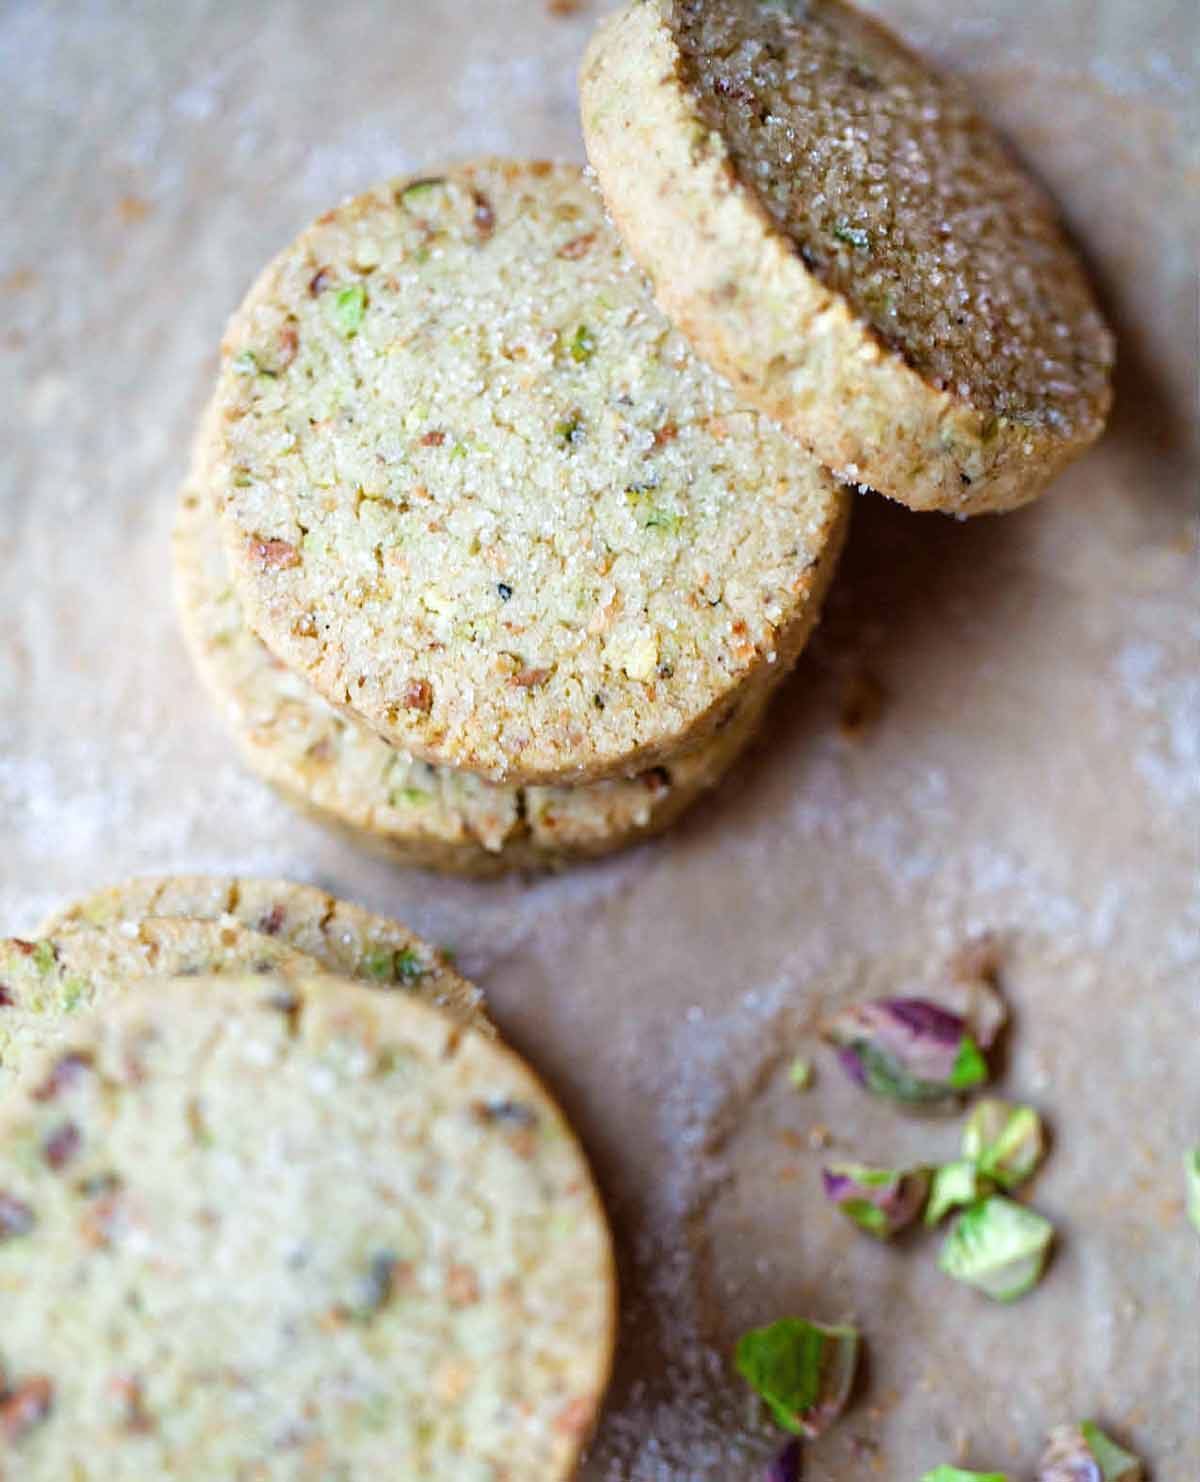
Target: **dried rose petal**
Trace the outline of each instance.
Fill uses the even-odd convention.
[[[877,1169],[855,1164],[834,1164],[822,1170],[825,1195],[861,1228],[881,1239],[888,1239],[915,1219],[923,1206],[929,1189],[929,1172],[923,1168],[908,1170]]]
[[[54,1398],[54,1385],[46,1376],[36,1376],[19,1385],[0,1400],[0,1439],[10,1443],[17,1443],[49,1414]]]

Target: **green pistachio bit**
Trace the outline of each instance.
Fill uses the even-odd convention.
[[[1014,1189],[1032,1175],[1045,1153],[1042,1122],[1037,1112],[1029,1106],[1016,1106],[1000,1099],[988,1098],[979,1102],[973,1110],[964,1128],[962,1148],[964,1157],[977,1165],[981,1173],[1005,1189]]]
[[[341,289],[330,299],[325,300],[332,305],[330,312],[336,328],[346,338],[352,337],[362,325],[365,316],[367,301],[366,287],[361,283],[354,283]]]
[[[467,458],[469,449],[466,444],[460,441],[456,441],[452,447],[449,456],[451,460],[458,460]]]
[[[586,325],[580,324],[569,346],[572,359],[579,364],[587,363],[595,353],[597,346],[596,338]]]
[[[67,979],[62,985],[61,1002],[63,1010],[67,1012],[72,1012],[77,1008],[88,992],[88,984],[85,979],[76,976]]]
[[[970,1204],[982,1195],[992,1190],[986,1179],[982,1179],[975,1164],[968,1159],[962,1159],[940,1166],[934,1171],[929,1199],[925,1214],[925,1225],[934,1227],[954,1208]]]
[[[965,1090],[985,1082],[988,1077],[988,1067],[979,1049],[970,1035],[964,1035],[956,1057],[950,1078],[950,1086],[956,1090]]]
[[[583,440],[584,434],[582,413],[576,412],[557,424],[555,428],[555,437],[561,447],[569,449]]]
[[[1185,1156],[1186,1203],[1188,1218],[1195,1229],[1200,1233],[1200,1145],[1190,1150]]]
[[[362,969],[371,978],[382,983],[386,982],[408,984],[414,983],[424,976],[426,970],[418,954],[410,949],[391,950],[384,948],[374,948],[365,952],[362,961]]]
[[[814,1069],[812,1061],[804,1057],[798,1057],[792,1061],[788,1071],[788,1077],[791,1084],[797,1091],[806,1091],[812,1087],[814,1080]]]
[[[868,250],[870,246],[870,239],[868,233],[863,229],[851,226],[843,221],[836,224],[833,229],[833,236],[839,241],[852,246],[860,250]]]
[[[393,791],[391,800],[394,807],[398,799],[414,805],[425,805],[431,801],[431,793],[413,786],[404,786]]]
[[[1082,1436],[1100,1467],[1105,1482],[1139,1482],[1143,1475],[1143,1464],[1139,1458],[1121,1448],[1100,1430],[1093,1422],[1085,1421],[1078,1426]]]
[[[1086,1421],[1076,1425],[1066,1425],[1055,1428],[1049,1435],[1046,1448],[1040,1460],[1037,1482],[1142,1482],[1144,1472],[1141,1460],[1117,1445],[1092,1422]]]
[[[853,1327],[826,1327],[800,1319],[784,1319],[744,1334],[736,1346],[735,1363],[739,1373],[766,1403],[778,1423],[790,1432],[814,1437],[822,1433],[845,1408],[857,1364],[859,1335]]]
[[[52,943],[46,939],[37,943],[32,954],[34,965],[39,974],[45,975],[53,969],[56,961],[56,954]]]
[[[436,188],[445,183],[443,179],[437,178],[429,178],[414,182],[403,191],[400,196],[400,202],[406,207],[413,208],[428,200]]]
[[[957,1218],[945,1240],[938,1262],[942,1270],[953,1278],[973,1286],[999,1302],[1014,1300],[1029,1291],[1039,1281],[1054,1234],[1051,1223],[1027,1208],[998,1194],[977,1201]]]
[[[246,350],[235,357],[232,363],[234,371],[239,375],[248,376],[266,375],[273,376],[274,372],[264,370],[253,352]]]
[[[962,1469],[948,1465],[942,1465],[928,1472],[922,1477],[921,1482],[1008,1482],[1007,1474],[995,1473],[982,1473]]]

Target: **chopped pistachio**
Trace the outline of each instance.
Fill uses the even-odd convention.
[[[814,1437],[822,1433],[842,1412],[849,1396],[857,1363],[860,1335],[850,1326],[826,1327],[800,1319],[784,1319],[744,1334],[736,1346],[735,1361],[738,1371],[765,1402],[780,1425],[794,1433]]]
[[[1118,1446],[1093,1423],[1086,1421],[1076,1426],[1070,1425],[1058,1427],[1049,1435],[1047,1447],[1040,1461],[1037,1482],[1142,1482],[1144,1471],[1141,1460]]]
[[[1048,1220],[1017,1203],[997,1194],[975,1202],[954,1221],[938,1259],[942,1270],[957,1280],[973,1286],[999,1302],[1014,1300],[1029,1291],[1040,1279],[1055,1231]]]
[[[1189,1221],[1200,1234],[1200,1146],[1191,1149],[1185,1156],[1186,1204]]]
[[[444,178],[432,177],[416,181],[407,186],[400,194],[399,199],[401,204],[411,209],[427,200],[438,186],[445,184]]]
[[[859,1227],[881,1239],[887,1239],[911,1223],[919,1214],[929,1189],[929,1173],[923,1168],[904,1170],[879,1169],[848,1163],[831,1165],[823,1170],[823,1183],[826,1196]]]
[[[814,1068],[811,1060],[805,1057],[796,1057],[789,1066],[788,1077],[791,1084],[797,1091],[806,1091],[812,1087],[814,1080]]]
[[[596,352],[597,342],[594,334],[586,325],[580,324],[569,346],[572,359],[578,364],[586,364]]]
[[[964,1129],[962,1147],[964,1157],[975,1163],[982,1174],[1004,1189],[1011,1190],[1027,1180],[1032,1175],[1044,1154],[1044,1139],[1041,1118],[1032,1107],[1015,1105],[996,1098],[985,1098],[974,1107]]]
[[[870,246],[869,234],[863,229],[851,226],[844,221],[836,224],[833,228],[833,235],[837,240],[852,246],[860,250],[868,250]]]
[[[407,785],[393,790],[391,797],[392,806],[396,806],[397,798],[413,805],[425,805],[431,801],[431,793],[414,786]]]
[[[364,953],[362,961],[363,971],[378,982],[386,982],[410,984],[420,979],[426,970],[418,954],[410,949],[393,950],[385,948],[373,948]]]
[[[992,1191],[990,1183],[981,1177],[975,1164],[967,1158],[937,1167],[933,1172],[931,1189],[924,1220],[927,1226],[933,1227],[954,1208],[970,1204],[983,1195]]]
[[[36,943],[32,956],[35,968],[42,975],[49,973],[54,967],[56,960],[56,954],[53,944],[48,940],[42,940]]]
[[[239,375],[248,376],[263,375],[273,379],[277,373],[263,367],[254,353],[247,350],[235,357],[232,363],[234,371]]]
[[[330,313],[335,326],[343,337],[349,338],[356,334],[364,320],[367,303],[366,287],[361,283],[354,283],[340,289],[332,298],[325,301],[332,305]]]
[[[963,1018],[927,1000],[897,998],[877,1000],[855,1005],[839,1013],[825,1028],[825,1038],[839,1050],[839,1061],[850,1076],[874,1094],[915,1105],[942,1103],[987,1080],[988,1067]]]
[[[949,1465],[942,1465],[928,1472],[922,1477],[921,1482],[1008,1482],[1007,1474],[995,1473],[981,1473],[962,1469]]]
[[[560,446],[565,449],[569,449],[583,440],[585,434],[582,413],[577,411],[556,425],[555,430],[555,437]]]

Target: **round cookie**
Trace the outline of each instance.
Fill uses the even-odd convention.
[[[183,489],[175,535],[176,591],[184,636],[200,675],[218,703],[247,765],[297,806],[410,864],[481,876],[516,869],[543,869],[612,852],[665,829],[718,780],[756,734],[764,708],[760,700],[738,708],[716,735],[640,776],[560,788],[491,783],[474,775],[417,761],[387,744],[374,731],[324,702],[302,678],[285,667],[246,625],[228,575],[214,512],[199,471]]]
[[[223,921],[226,917],[308,955],[326,972],[384,987],[398,986],[487,1035],[495,1032],[486,1016],[482,991],[454,971],[445,952],[430,946],[396,921],[341,900],[313,886],[246,877],[168,876],[140,878],[97,891],[54,913],[42,927],[42,935],[57,937],[82,929],[126,923],[140,924],[157,917],[183,917],[200,921]]]
[[[663,317],[584,175],[574,166],[487,162],[379,187],[325,214],[268,267],[228,326],[218,387],[212,471],[232,578],[251,629],[320,693],[417,759],[519,784],[578,783],[640,772],[714,733],[735,701],[747,704],[795,660],[846,515],[844,491],[769,420],[745,408]]]
[[[87,931],[66,931],[31,941],[18,938],[0,939],[0,1101],[24,1064],[44,1049],[55,1047],[71,1030],[73,1016],[92,1007],[107,1009],[111,1000],[131,983],[152,977],[227,974],[313,975],[320,966],[309,954],[245,927],[230,918],[208,921],[166,917]]]
[[[697,347],[751,403],[774,415],[840,477],[919,508],[970,514],[1011,509],[1035,497],[1052,477],[1100,435],[1110,403],[1114,347],[1079,259],[1065,238],[1054,207],[955,83],[938,77],[884,28],[837,0],[637,0],[605,22],[592,41],[581,72],[582,118],[589,156],[626,243],[654,280],[659,301]]]
[[[517,1056],[415,1000],[324,977],[274,987],[232,978],[171,980],[84,1021],[59,1056],[37,1066],[0,1112],[0,1291],[4,1292],[5,1454],[25,1482],[133,1482],[220,1477],[258,1482],[362,1482],[375,1478],[456,1478],[564,1482],[590,1432],[610,1370],[615,1324],[615,1282],[610,1234],[582,1151],[550,1096]]]

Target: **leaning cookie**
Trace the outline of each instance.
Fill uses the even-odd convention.
[[[616,1298],[611,1236],[581,1148],[549,1094],[517,1056],[413,999],[326,977],[272,985],[233,978],[168,980],[83,1020],[59,1053],[33,1066],[0,1108],[0,1289],[4,1295],[4,1458],[23,1482],[193,1482],[197,1477],[309,1482],[332,1478],[519,1478],[523,1482],[565,1482],[592,1427],[611,1367]]]
[[[486,1034],[495,1033],[486,1016],[482,991],[455,972],[445,952],[426,943],[402,925],[311,886],[250,877],[168,876],[139,878],[95,892],[54,913],[43,925],[40,934],[57,938],[92,927],[107,927],[122,923],[140,925],[164,916],[211,922],[234,921],[308,955],[324,970],[381,987],[400,987]]]
[[[130,984],[158,976],[235,974],[311,975],[321,970],[313,957],[283,942],[251,930],[228,917],[210,922],[167,917],[82,932],[65,932],[31,941],[19,938],[0,939],[0,1100],[25,1063],[41,1051],[60,1043],[71,1030],[74,1016],[92,1007],[104,1007]]]
[[[321,821],[347,828],[358,841],[378,846],[408,864],[479,876],[511,870],[545,869],[615,851],[665,829],[721,777],[757,732],[764,706],[760,699],[738,708],[716,735],[638,776],[563,788],[501,784],[414,760],[391,747],[370,729],[326,704],[301,677],[288,670],[246,626],[228,575],[211,499],[205,496],[202,467],[183,490],[175,536],[176,593],[184,636],[200,675],[226,718],[243,759],[254,772]]]
[[[232,579],[249,627],[323,696],[417,759],[516,784],[571,785],[641,772],[714,735],[733,710],[762,696],[797,656],[846,519],[846,493],[767,418],[747,409],[664,318],[578,167],[491,161],[381,186],[325,214],[267,268],[228,327],[216,397],[216,444],[210,466]]]
[[[581,74],[583,124],[590,158],[622,235],[654,281],[660,302],[698,348],[750,401],[778,418],[844,480],[876,489],[913,507],[968,514],[1009,509],[1034,498],[1049,480],[1100,435],[1109,406],[1114,348],[1078,257],[1065,238],[1054,207],[954,83],[938,77],[884,28],[837,0],[636,0],[603,24],[592,43]]]

